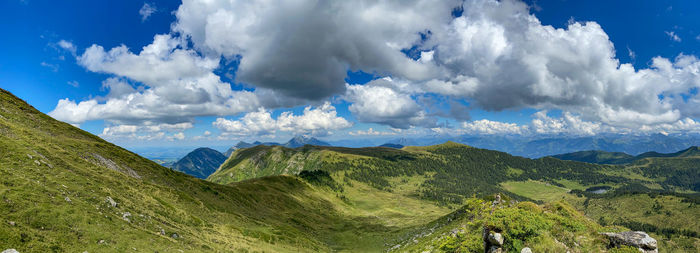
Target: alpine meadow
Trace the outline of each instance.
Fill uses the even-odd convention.
[[[87,1],[8,0],[0,2],[0,56],[0,253],[53,252],[367,252],[473,253],[700,252],[700,17],[700,4],[690,1],[612,1],[461,0],[259,1],[223,0]]]

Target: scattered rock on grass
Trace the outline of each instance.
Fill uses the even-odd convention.
[[[122,217],[125,221],[130,222],[129,216],[130,217],[131,217],[131,213],[129,212],[124,212],[122,216]]]
[[[119,204],[110,197],[109,195],[106,199],[106,203],[107,201],[110,205],[111,206],[116,208],[118,205]]]

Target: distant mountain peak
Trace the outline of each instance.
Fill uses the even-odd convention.
[[[178,161],[171,166],[175,170],[180,171],[199,178],[205,179],[211,174],[225,161],[227,157],[219,152],[210,148],[202,147],[194,150]]]
[[[291,139],[286,143],[283,146],[290,148],[295,148],[300,147],[306,145],[327,146],[331,146],[329,143],[319,140],[311,136],[307,135],[297,135]]]

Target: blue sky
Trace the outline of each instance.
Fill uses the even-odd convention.
[[[0,3],[0,28],[6,33],[0,41],[0,86],[54,117],[73,124],[113,142],[127,146],[200,145],[222,145],[243,140],[265,140],[282,141],[296,134],[310,134],[325,139],[380,138],[442,134],[594,135],[604,133],[697,133],[700,129],[698,59],[700,44],[700,5],[691,1],[529,1],[446,1],[440,4],[379,2],[372,11],[352,3],[322,4],[305,3],[256,6],[255,11],[241,2],[198,5],[197,1],[68,1],[11,0]],[[157,53],[146,55],[142,48],[156,44],[156,35],[162,35]],[[631,71],[618,64],[631,64]]]

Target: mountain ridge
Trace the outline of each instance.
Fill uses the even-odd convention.
[[[623,164],[630,163],[648,158],[672,158],[695,157],[700,157],[700,147],[696,146],[692,146],[679,151],[671,153],[647,152],[634,156],[620,152],[610,152],[598,150],[582,151],[551,156],[551,157],[563,160],[578,161],[583,162],[603,164]]]
[[[244,148],[248,148],[260,145],[275,146],[281,146],[290,148],[294,148],[301,147],[305,145],[326,146],[332,146],[328,143],[307,135],[297,135],[285,143],[281,144],[276,142],[265,142],[255,141],[252,143],[248,143],[243,141],[239,141],[238,143],[227,150],[224,154],[226,157],[230,157],[236,150]]]
[[[194,176],[201,179],[205,179],[211,174],[225,161],[227,157],[218,151],[210,148],[202,147],[194,150],[173,164],[171,168],[178,171]]]

